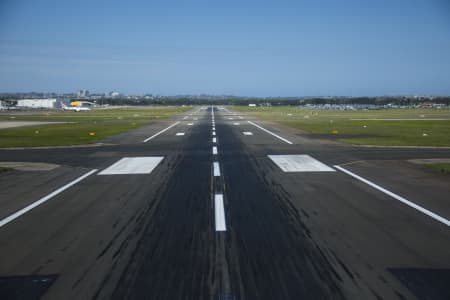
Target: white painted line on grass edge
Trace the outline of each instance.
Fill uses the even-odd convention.
[[[216,231],[226,231],[226,226],[225,215],[223,199],[223,194],[215,194],[215,223]]]
[[[266,132],[283,141],[289,144],[293,144],[292,142],[272,132],[254,123],[250,121],[247,122],[254,126]]]
[[[213,162],[213,173],[215,177],[221,176],[220,169],[220,167],[219,162]]]
[[[161,134],[173,127],[179,124],[181,122],[177,122],[164,129],[158,132],[152,136],[148,138],[143,141],[145,143]]]
[[[413,208],[434,219],[442,223],[447,226],[450,226],[450,220],[449,220],[434,213],[408,200],[386,189],[385,189],[378,185],[358,175],[357,175],[350,171],[339,166],[335,165],[334,167],[343,172],[357,179],[378,190],[405,204]]]
[[[217,155],[218,154],[218,150],[216,146],[214,146],[213,145],[212,150],[213,155]]]
[[[56,190],[44,197],[23,208],[9,216],[1,220],[0,221],[0,227],[2,227],[7,224],[13,221],[34,208],[44,203],[72,186],[81,181],[87,177],[98,171],[97,169],[94,169],[81,176]]]

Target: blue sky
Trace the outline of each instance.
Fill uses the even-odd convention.
[[[118,91],[130,94],[152,93],[165,95],[186,94],[227,94],[251,96],[364,95],[382,95],[419,94],[450,95],[450,0],[399,0],[235,1],[114,1],[0,0],[0,92],[33,91],[73,92],[82,89],[98,92]]]

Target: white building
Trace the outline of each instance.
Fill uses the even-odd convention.
[[[17,107],[37,108],[56,108],[57,99],[55,98],[49,98],[45,99],[23,99],[17,100]]]

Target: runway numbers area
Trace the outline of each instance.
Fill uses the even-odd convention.
[[[150,174],[153,170],[165,157],[156,156],[158,157],[126,157],[121,159],[109,167],[102,171],[97,174],[99,175],[112,175],[135,174]]]
[[[308,155],[267,155],[282,171],[287,172],[334,172],[335,170]]]

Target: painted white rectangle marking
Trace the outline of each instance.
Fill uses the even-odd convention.
[[[215,127],[212,127],[212,130],[215,131],[216,130]]]
[[[2,227],[18,218],[34,208],[42,204],[71,187],[99,170],[95,169],[88,172],[74,180],[65,185],[61,187],[44,197],[43,197],[29,205],[17,211],[11,215],[1,220],[0,221],[0,227]]]
[[[215,194],[215,225],[216,231],[226,231],[226,227],[225,214],[223,199],[223,194]]]
[[[233,125],[240,125],[240,123],[238,122],[234,122]]]
[[[219,162],[213,162],[213,173],[215,177],[221,176],[220,167]]]
[[[186,116],[182,119],[186,120],[188,117],[189,116]]]
[[[176,136],[183,136],[186,134],[183,132],[180,132],[176,133]]]
[[[164,129],[158,132],[152,136],[148,138],[143,141],[145,143],[161,134],[173,127],[180,123],[181,122],[177,122]]]
[[[218,150],[216,146],[214,146],[213,145],[212,150],[213,155],[217,155],[218,154]]]
[[[191,126],[195,125],[193,124],[195,123],[189,123],[186,125]]]
[[[156,166],[162,161],[164,157],[124,157],[109,167],[97,174],[100,175],[111,175],[134,174],[147,174],[151,173]]]
[[[215,143],[217,143],[217,139],[215,136],[213,139],[212,137],[212,142]]]
[[[216,136],[216,132],[214,130],[212,133],[213,136]]]
[[[409,206],[417,210],[439,222],[440,222],[447,226],[450,226],[450,220],[447,219],[435,213],[404,198],[372,182],[350,171],[339,166],[335,165],[334,167],[343,172],[353,177],[354,178],[359,180],[376,189]]]
[[[282,171],[287,172],[331,172],[335,171],[335,170],[308,155],[267,155],[277,166],[279,166]]]
[[[233,118],[231,117],[227,118],[230,120],[233,120]]]
[[[249,136],[254,134],[251,132],[243,132],[243,135],[246,135]]]
[[[285,142],[289,144],[293,144],[292,142],[272,132],[254,123],[250,121],[247,122],[254,126],[268,133]]]

